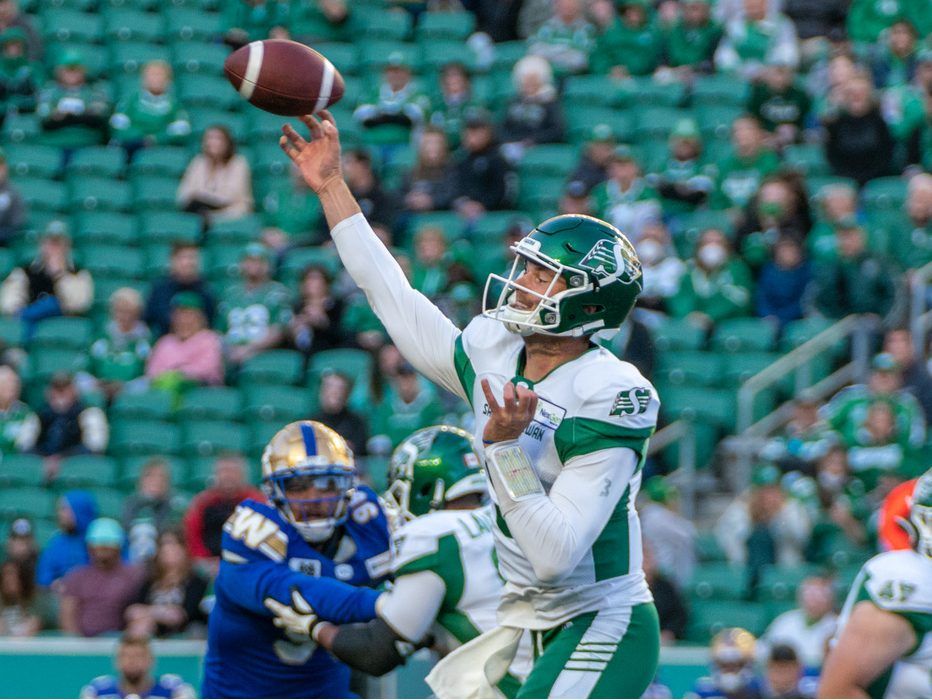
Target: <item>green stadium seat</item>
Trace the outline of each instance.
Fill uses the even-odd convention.
[[[692,600],[723,600],[736,601],[744,599],[747,593],[746,586],[746,572],[744,568],[724,563],[705,564],[698,566],[694,569],[689,588],[690,595]]]
[[[75,455],[62,460],[58,474],[55,480],[55,487],[60,490],[89,487],[110,487],[116,484],[118,472],[118,463],[111,457],[92,455]]]
[[[149,176],[135,176],[132,181],[132,197],[135,210],[156,211],[162,212],[175,210],[177,206],[176,198],[179,182],[177,178],[171,177]]]
[[[736,397],[734,391],[729,389],[714,389],[706,387],[666,386],[659,392],[663,398],[661,412],[669,420],[685,418],[708,423],[726,431],[734,426],[736,407]]]
[[[131,419],[127,420],[112,421],[110,446],[109,451],[114,455],[125,458],[136,455],[165,454],[172,455],[179,454],[181,443],[180,429],[175,425],[163,421]]]
[[[104,30],[102,18],[95,14],[72,9],[47,9],[42,14],[44,40],[50,45],[67,42],[91,43],[101,43],[104,35]]]
[[[905,203],[907,192],[907,180],[897,177],[884,177],[874,179],[866,183],[861,193],[861,198],[865,207],[869,211],[901,209]]]
[[[124,391],[117,395],[109,411],[111,419],[123,421],[135,419],[166,421],[171,420],[173,412],[173,395],[164,391],[153,389],[145,392],[135,393]]]
[[[734,318],[721,321],[716,325],[712,336],[711,345],[713,349],[725,351],[730,353],[752,351],[768,351],[774,349],[776,344],[777,326],[766,319],[754,318]]]
[[[38,117],[34,114],[20,114],[12,113],[7,115],[2,127],[3,141],[6,144],[12,144],[25,143],[38,136],[41,131],[41,127]]]
[[[30,208],[42,211],[57,212],[65,212],[67,205],[67,192],[65,187],[62,183],[36,178],[17,178],[14,183],[19,192]]]
[[[722,563],[726,561],[726,556],[714,533],[707,531],[700,531],[697,535],[695,542],[696,546],[696,552],[699,560],[702,564],[717,563]]]
[[[53,536],[59,532],[57,523],[51,520],[35,520],[32,522],[33,528],[33,532],[36,543],[40,550],[44,550],[47,545]],[[54,617],[47,622],[52,626],[58,621]],[[43,594],[39,594],[41,599]]]
[[[255,385],[244,389],[244,411],[248,419],[255,419],[263,421],[274,421],[281,424],[307,418],[311,414],[313,402],[309,392],[296,391],[290,387],[269,386]]]
[[[339,67],[340,72],[344,77],[356,75],[358,71],[358,49],[355,44],[346,42],[322,42],[315,45],[322,54],[326,56],[334,65]]]
[[[212,42],[222,34],[223,24],[221,15],[201,11],[195,8],[184,7],[182,8],[174,8],[166,15],[166,35],[172,42]]]
[[[757,587],[757,592],[760,599],[764,601],[795,601],[797,587],[808,577],[824,574],[824,567],[809,564],[798,566],[769,566],[764,569]]]
[[[30,343],[30,351],[41,347],[52,348],[86,349],[90,345],[92,338],[92,323],[88,318],[68,317],[63,317],[46,318],[38,323]]]
[[[784,149],[784,162],[787,167],[806,176],[822,176],[830,174],[831,169],[824,152],[824,147],[819,144],[791,144]]]
[[[29,454],[6,453],[0,459],[0,489],[6,490],[17,487],[41,487],[43,480],[44,463],[41,456]]]
[[[643,109],[638,108],[634,135],[638,141],[646,139],[666,139],[675,126],[684,118],[691,116],[688,111],[676,109],[671,107],[647,107]]]
[[[145,63],[155,60],[169,60],[169,53],[167,49],[155,44],[131,41],[111,45],[110,70],[113,78],[119,73],[129,74],[133,75],[137,74]]]
[[[221,44],[213,44],[190,42],[191,43],[175,44],[174,49],[174,67],[179,74],[190,73],[197,73],[223,75],[223,66],[226,58],[230,52],[229,48]]]
[[[242,254],[242,246],[221,241],[215,242],[207,249],[209,254],[205,263],[205,268],[212,282],[222,287],[235,282],[239,280],[239,265]]]
[[[686,101],[686,93],[684,85],[680,82],[664,83],[657,82],[650,77],[635,77],[622,81],[618,93],[619,104],[623,106],[634,107],[640,110],[646,107],[678,108]]]
[[[706,76],[696,76],[691,88],[690,96],[692,104],[696,107],[728,105],[740,109],[744,109],[747,95],[747,87],[745,83],[729,75],[714,74]]]
[[[826,330],[833,325],[833,321],[823,318],[813,317],[789,322],[783,330],[780,346],[783,351],[787,352],[795,348]]]
[[[111,146],[92,146],[77,150],[70,161],[68,166],[69,174],[74,173],[104,178],[117,178],[121,177],[125,164],[126,154],[122,148]]]
[[[132,195],[130,187],[127,183],[103,178],[82,177],[74,176],[69,178],[69,205],[75,213],[82,211],[130,211],[132,207]]]
[[[528,149],[525,153],[520,163],[519,170],[521,177],[528,175],[542,175],[557,176],[565,178],[575,169],[578,157],[578,149],[572,145],[560,144],[541,144]]]
[[[31,380],[44,386],[48,380],[55,372],[62,371],[73,373],[86,370],[88,365],[88,358],[86,350],[77,350],[46,347],[37,347],[29,352],[27,377]]]
[[[679,255],[684,258],[690,258],[694,251],[695,244],[702,232],[713,228],[721,231],[731,238],[734,228],[734,224],[726,211],[704,210],[699,210],[677,218],[677,225],[673,227],[673,238]]]
[[[276,140],[259,144],[253,151],[254,155],[250,160],[254,173],[261,177],[270,176],[277,177],[281,181],[283,175],[289,172],[291,165],[289,159],[280,148]]]
[[[132,9],[140,11],[156,11],[160,4],[158,0],[102,0],[101,4],[108,8],[121,9]]]
[[[177,93],[180,100],[187,108],[200,107],[208,107],[228,111],[238,111],[244,103],[242,96],[236,91],[231,89],[230,85],[226,78],[212,73],[182,73],[177,82]]]
[[[239,381],[240,385],[270,384],[275,385],[295,385],[301,380],[304,357],[299,352],[288,350],[271,350],[260,354],[246,361],[241,368],[239,374]]]
[[[22,177],[55,178],[61,169],[62,157],[62,151],[57,147],[26,143],[9,145],[5,150],[6,159],[13,179],[17,180]]]
[[[445,212],[439,211],[417,214],[412,217],[409,226],[409,230],[412,237],[420,230],[427,227],[437,227],[442,229],[448,240],[452,240],[462,237],[464,232],[464,222],[462,218],[454,212]]]
[[[276,422],[270,422],[260,421],[252,424],[251,429],[248,454],[253,457],[260,457],[267,444],[271,439],[282,427],[280,423]]]
[[[338,372],[347,376],[352,380],[353,386],[349,400],[349,404],[356,410],[364,410],[371,407],[371,377],[373,362],[372,355],[363,350],[351,349],[347,348],[323,351],[311,356],[307,373],[307,384],[311,391],[312,395],[316,396],[321,376],[329,372]]]
[[[231,421],[238,420],[242,413],[242,399],[239,391],[234,388],[226,387],[204,387],[193,389],[185,393],[178,411],[178,417],[181,422],[210,420]]]
[[[246,133],[246,121],[242,115],[207,107],[199,107],[189,110],[189,116],[194,132],[194,138],[199,141],[206,129],[212,126],[221,125],[229,129],[234,138],[238,142],[242,142]]]
[[[387,64],[389,56],[396,52],[401,54],[407,64],[411,67],[412,71],[417,72],[419,65],[419,51],[415,46],[399,41],[367,41],[360,45],[359,52],[360,69],[364,74],[379,71]]]
[[[140,224],[141,234],[145,241],[162,242],[173,242],[177,241],[198,242],[201,236],[202,220],[195,214],[171,211],[153,211],[140,214]]]
[[[432,41],[421,45],[420,62],[420,70],[425,73],[439,73],[444,65],[454,62],[462,64],[474,70],[475,55],[465,43],[453,41]]]
[[[656,374],[658,381],[662,380],[664,384],[694,386],[716,386],[720,384],[725,372],[725,358],[720,354],[712,352],[694,351],[669,351],[660,353],[658,360],[658,367]]]
[[[676,350],[700,350],[705,344],[706,331],[684,319],[664,319],[654,330],[653,335],[654,343],[661,352]]]
[[[742,352],[728,353],[725,365],[724,378],[726,386],[738,387],[753,376],[772,364],[782,356],[778,353],[749,351],[751,352]]]
[[[97,504],[98,510],[100,517],[107,517],[119,520],[122,518],[125,497],[121,491],[113,488],[106,488],[98,487],[91,491]]]
[[[188,469],[186,461],[177,456],[162,456],[157,454],[131,457],[124,460],[122,466],[122,475],[119,480],[120,487],[126,491],[134,490],[141,474],[146,465],[155,459],[163,460],[168,464],[172,484],[175,490],[187,483],[188,477]]]
[[[188,467],[187,471],[188,475],[185,483],[186,487],[196,492],[209,487],[213,477],[216,460],[216,456],[207,456],[205,457],[192,457],[187,460]]]
[[[136,218],[130,215],[113,212],[91,212],[82,214],[76,217],[73,229],[73,236],[79,251],[86,243],[97,244],[134,245],[138,242],[139,234]]]
[[[555,208],[565,185],[565,176],[559,175],[528,175],[520,178],[519,199],[518,197],[519,207],[528,211],[537,211]]]
[[[184,453],[189,457],[212,457],[225,452],[236,452],[245,453],[249,443],[249,432],[247,428],[240,424],[228,421],[203,421],[187,420],[183,426],[183,434],[182,447]]]
[[[142,175],[173,177],[180,179],[191,159],[191,155],[188,150],[180,147],[166,146],[154,146],[142,150],[137,153],[130,168],[130,172],[133,176]]]
[[[166,32],[165,22],[161,14],[154,14],[132,9],[111,9],[105,13],[105,30],[109,40],[120,42],[160,42],[165,38]]]
[[[18,517],[27,517],[34,520],[41,519],[52,519],[55,514],[55,499],[51,492],[39,487],[20,487],[0,490],[0,520],[8,522]]]
[[[569,142],[576,144],[584,143],[589,140],[594,126],[600,124],[606,124],[611,128],[616,139],[620,142],[628,142],[635,138],[635,121],[632,113],[621,110],[605,107],[581,105],[577,107],[572,105],[572,113],[577,116],[569,123]],[[564,101],[565,110],[568,105]]]
[[[170,261],[172,249],[172,244],[163,242],[147,243],[143,248],[143,253],[146,261],[147,271],[150,276],[155,276],[168,274],[170,266]]]
[[[418,42],[442,40],[454,40],[463,42],[475,31],[476,21],[474,13],[462,11],[464,12],[428,12],[421,15],[417,24],[416,37]]]
[[[367,42],[375,40],[405,41],[410,34],[412,29],[411,15],[405,11],[379,10],[374,8],[366,11],[352,14],[350,20],[352,24],[351,32],[354,37],[359,37],[361,41]]]
[[[724,628],[737,626],[746,629],[756,635],[762,634],[769,620],[767,608],[764,604],[746,601],[737,604],[733,601],[710,600],[710,601],[695,601],[691,611],[691,615],[686,634],[687,641],[704,645],[716,634]]]
[[[82,249],[82,263],[93,274],[96,283],[98,277],[143,278],[145,271],[144,257],[140,250],[123,246],[100,245],[92,247],[86,246]]]
[[[566,105],[592,105],[602,107],[610,107],[618,98],[619,91],[617,82],[605,75],[583,75],[581,76],[571,76],[566,79],[563,92],[563,100]],[[588,124],[590,130],[594,124]]]
[[[707,105],[697,106],[694,112],[694,116],[701,131],[706,138],[713,138],[726,141],[730,138],[732,124],[737,117],[744,113],[744,108],[740,106],[721,104]]]
[[[339,268],[339,259],[333,249],[320,247],[310,247],[293,249],[287,253],[281,267],[280,276],[284,279],[297,281],[300,276],[309,265],[321,266],[334,275]]]
[[[96,0],[46,0],[45,7],[41,9],[46,12],[50,9],[63,9],[74,10],[82,12],[91,12],[95,9],[97,4]],[[35,7],[32,11],[40,10],[40,7]],[[22,8],[22,3],[19,4]]]
[[[18,318],[5,316],[0,316],[0,345],[11,347],[18,347],[22,346],[23,328],[22,321]],[[0,276],[5,276],[1,272]]]

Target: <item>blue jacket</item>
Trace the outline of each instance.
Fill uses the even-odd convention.
[[[73,490],[65,493],[62,498],[74,514],[75,530],[71,532],[58,531],[49,541],[39,558],[36,576],[39,585],[48,586],[65,575],[72,569],[90,563],[85,541],[86,528],[98,515],[97,506],[92,494],[84,491]]]
[[[763,266],[756,292],[756,312],[759,317],[776,317],[782,326],[789,322],[803,317],[802,300],[807,287],[812,279],[812,271],[808,262],[804,262],[795,268],[789,270],[781,269],[771,262]]]

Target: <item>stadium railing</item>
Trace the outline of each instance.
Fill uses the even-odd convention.
[[[648,456],[653,456],[670,447],[678,444],[677,467],[669,476],[672,482],[676,484],[680,491],[682,514],[687,518],[692,519],[696,513],[696,443],[695,431],[693,421],[686,419],[680,419],[666,426],[658,431],[651,437],[648,449]]]

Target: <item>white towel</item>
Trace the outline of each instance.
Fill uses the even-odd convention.
[[[479,636],[455,650],[435,665],[425,680],[432,689],[437,698],[502,698],[506,697],[496,687],[508,671],[517,651],[524,630],[511,627],[497,627]]]

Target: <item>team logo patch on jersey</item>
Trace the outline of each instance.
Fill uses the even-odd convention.
[[[638,387],[631,389],[623,390],[618,393],[614,401],[609,415],[614,416],[619,416],[634,415],[643,413],[647,410],[651,397],[651,393],[650,389],[643,387]]]

